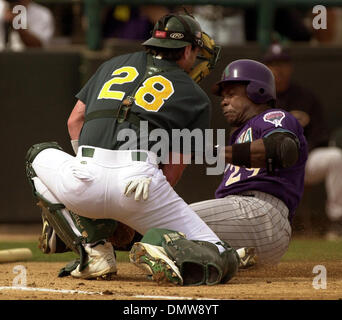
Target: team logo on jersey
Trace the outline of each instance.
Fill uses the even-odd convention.
[[[285,113],[281,111],[271,111],[273,112],[269,112],[264,115],[263,119],[265,122],[269,122],[275,125],[275,127],[282,127],[282,121],[285,117]]]
[[[242,143],[251,142],[253,141],[252,136],[252,128],[249,128],[243,132],[238,138],[236,142],[237,143]]]

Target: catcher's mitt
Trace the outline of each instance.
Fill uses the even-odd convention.
[[[204,241],[191,241],[186,239],[181,233],[173,232],[164,235],[164,240],[162,245],[168,255],[175,263],[179,267],[183,280],[183,285],[201,285],[205,284],[210,285],[214,285],[221,282],[224,283],[228,282],[237,272],[239,260],[237,253],[230,247],[226,245],[226,249],[221,255],[215,244]]]
[[[121,249],[125,248],[131,243],[134,238],[136,232],[133,229],[126,225],[120,222],[119,221],[117,227],[112,236],[107,239],[110,243],[111,242],[115,249]]]
[[[215,66],[219,58],[221,47],[216,45],[213,39],[209,35],[202,31],[202,36],[203,46],[198,57],[199,60],[205,60],[198,63],[192,70],[189,74],[194,81],[198,83],[204,78],[208,75]]]

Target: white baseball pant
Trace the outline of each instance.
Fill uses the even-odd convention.
[[[149,228],[164,228],[183,232],[189,240],[200,240],[215,243],[220,241],[213,231],[208,227],[174,190],[168,182],[156,163],[156,155],[148,151],[146,161],[134,161],[132,154],[137,151],[123,150],[110,150],[86,146],[80,146],[76,158],[58,149],[46,149],[39,153],[32,163],[33,168],[38,176],[34,180],[37,191],[42,193],[48,200],[57,201],[64,204],[66,208],[79,215],[95,219],[115,219],[131,227],[143,235]],[[134,201],[134,195],[128,197],[124,195],[125,186],[131,180],[147,176],[152,178],[149,188],[149,198],[145,201]],[[82,155],[82,151],[85,147],[94,151],[92,157]],[[218,246],[220,251],[224,251],[223,247]],[[63,210],[65,216],[68,210]]]
[[[325,182],[327,198],[326,205],[326,213],[329,219],[332,221],[342,220],[342,149],[335,147],[323,147],[312,150],[309,154],[305,170],[305,184],[316,184],[321,182]]]

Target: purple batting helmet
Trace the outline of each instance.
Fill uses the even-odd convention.
[[[212,92],[217,95],[221,95],[222,87],[223,83],[242,82],[248,84],[246,89],[248,98],[256,104],[261,104],[276,100],[275,80],[272,71],[268,67],[261,63],[253,60],[245,59],[237,60],[230,63],[224,70],[220,81],[215,84],[212,89]]]

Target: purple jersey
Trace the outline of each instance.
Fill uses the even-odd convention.
[[[226,167],[223,179],[215,194],[217,199],[247,191],[256,190],[270,194],[280,199],[286,204],[289,209],[291,219],[298,205],[303,193],[304,185],[305,164],[308,156],[307,143],[303,134],[303,130],[298,121],[289,113],[281,109],[270,109],[252,118],[234,132],[231,137],[229,145],[239,143],[250,142],[261,138],[266,137],[272,133],[279,131],[292,133],[297,137],[300,143],[299,158],[296,164],[290,168],[282,169],[276,169],[274,174],[268,174],[266,168],[248,168],[236,166],[229,164]]]

